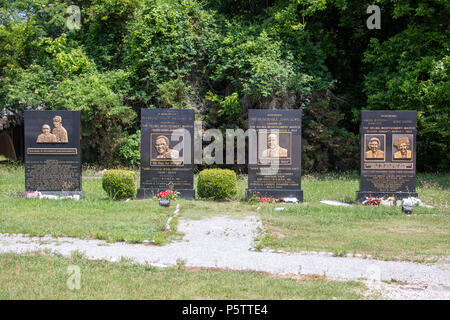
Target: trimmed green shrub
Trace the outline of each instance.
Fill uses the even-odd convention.
[[[236,181],[236,174],[234,171],[227,169],[205,169],[199,173],[197,188],[199,198],[220,199],[229,199],[237,192]]]
[[[102,181],[102,186],[110,198],[114,200],[118,200],[130,198],[134,198],[136,194],[136,182],[135,184],[136,176],[133,171],[125,170],[109,170],[104,173]]]

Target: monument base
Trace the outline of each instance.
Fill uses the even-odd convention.
[[[165,191],[165,190],[146,188],[139,188],[137,192],[137,199],[146,199],[155,197],[159,192]],[[186,199],[189,200],[193,200],[195,197],[195,190],[193,189],[176,189],[175,191],[179,193],[180,198]]]
[[[360,203],[362,203],[368,197],[382,198],[383,197],[395,197],[397,201],[398,200],[399,200],[410,197],[418,197],[418,193],[416,192],[400,192],[402,191],[396,192],[382,192],[376,191],[378,192],[364,191],[357,191],[356,194],[356,201]]]
[[[72,198],[70,197],[76,196],[78,195],[80,199],[85,198],[85,191],[42,191],[36,190],[38,191],[27,191],[22,193],[22,196],[26,198],[29,193],[31,196],[27,198],[40,198],[40,197],[44,198],[47,196],[51,196],[48,198],[57,197],[59,199]],[[40,194],[40,196],[32,196],[32,194],[37,192],[41,193]]]
[[[279,199],[280,198],[288,198],[293,197],[297,198],[299,202],[303,202],[303,190],[299,189],[290,189],[292,190],[287,189],[281,190],[283,189],[246,189],[246,197],[247,201],[254,195],[258,196],[259,197],[270,197]]]

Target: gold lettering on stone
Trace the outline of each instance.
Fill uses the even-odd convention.
[[[54,190],[59,191],[79,189],[79,176],[80,172],[79,163],[76,161],[48,160],[44,160],[40,161],[28,161],[26,171],[26,190],[35,190],[50,191]]]
[[[27,154],[30,155],[77,155],[77,148],[27,148]]]

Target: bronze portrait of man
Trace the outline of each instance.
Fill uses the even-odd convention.
[[[381,144],[380,140],[378,138],[374,137],[373,137],[369,140],[368,149],[369,147],[369,151],[365,152],[365,158],[368,159],[384,159],[384,151],[380,150]]]
[[[68,137],[66,129],[62,126],[62,117],[60,116],[55,116],[53,119],[54,128],[52,132],[57,138],[57,142],[60,143],[68,143]]]
[[[278,136],[275,134],[269,134],[267,139],[267,143],[268,149],[264,150],[262,154],[262,158],[278,158],[287,157],[287,149],[285,149],[280,146],[279,147]]]
[[[58,143],[56,135],[50,133],[50,127],[48,124],[44,124],[42,127],[42,132],[38,137],[36,142],[39,143]]]
[[[156,138],[155,143],[155,147],[158,153],[157,159],[179,159],[179,151],[175,150],[169,148],[169,139],[165,136],[161,135]]]
[[[410,145],[410,142],[408,137],[402,137],[398,139],[397,140],[394,144],[398,151],[394,153],[394,159],[411,159],[412,157],[412,153],[409,149]]]

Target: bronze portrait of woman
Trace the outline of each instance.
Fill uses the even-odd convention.
[[[394,159],[411,159],[412,155],[412,153],[409,149],[410,145],[410,142],[408,137],[401,137],[394,143],[394,147],[396,147],[398,151],[394,153]]]
[[[369,151],[365,152],[365,158],[368,159],[384,159],[384,151],[380,150],[381,146],[381,143],[379,139],[375,137],[372,137],[369,141],[368,145]]]

